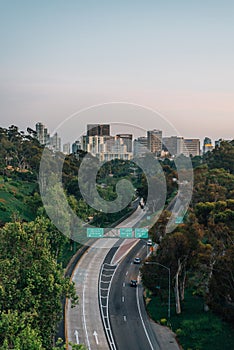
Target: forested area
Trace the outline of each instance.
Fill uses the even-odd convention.
[[[166,266],[171,272],[172,305],[177,315],[184,314],[187,292],[203,301],[203,307],[205,311],[211,310],[220,317],[228,322],[233,326],[234,314],[234,189],[234,141],[230,142],[222,142],[220,147],[206,154],[203,159],[196,159],[197,165],[194,169],[194,187],[192,201],[183,223],[178,226],[175,231],[169,234],[165,234],[165,228],[170,212],[164,211],[159,220],[151,230],[152,239],[159,244],[156,255],[149,258],[150,264],[142,266],[142,277],[144,285],[156,296],[160,297],[162,303],[167,303],[168,293],[168,271],[158,264]],[[204,347],[197,346],[198,350]]]
[[[29,128],[25,132],[19,131],[18,127],[13,125],[7,129],[0,127],[0,349],[29,350],[50,350],[55,347],[55,338],[58,322],[61,318],[62,312],[62,299],[69,296],[75,305],[78,301],[74,286],[69,279],[64,277],[65,268],[70,258],[80,248],[80,244],[72,240],[73,226],[71,219],[57,200],[61,190],[56,175],[57,160],[64,155],[47,150],[52,156],[50,175],[46,174],[45,181],[54,181],[54,185],[50,188],[50,209],[55,211],[63,223],[65,235],[59,231],[49,219],[40,195],[39,184],[42,180],[39,175],[40,162],[44,149],[36,139],[35,131]],[[70,207],[84,223],[89,221],[98,226],[106,225],[107,227],[131,210],[130,206],[120,212],[109,214],[101,213],[88,205],[82,197],[77,180],[78,170],[85,153],[80,150],[77,155],[67,155],[64,160],[62,176],[63,189]],[[113,161],[100,168],[97,178],[97,189],[100,195],[107,200],[112,200],[116,198],[116,184],[119,178],[129,179],[136,187],[140,182],[142,177],[134,175],[134,170],[128,171],[133,164],[119,161]],[[73,345],[74,349],[83,349],[81,345]],[[59,348],[64,345],[60,344]]]
[[[74,245],[72,236],[61,234],[49,219],[42,203],[39,191],[39,167],[43,148],[38,142],[32,129],[28,129],[26,133],[20,132],[15,125],[7,129],[0,128],[0,346],[0,350],[14,349],[19,350],[51,350],[55,347],[54,340],[57,325],[61,315],[61,300],[66,296],[73,299],[75,305],[78,301],[73,284],[64,277],[64,268],[75,251],[79,248],[79,244]],[[157,254],[149,258],[149,262],[155,262],[170,268],[172,293],[175,302],[173,306],[178,315],[183,314],[187,291],[202,299],[204,310],[209,309],[231,324],[234,318],[234,187],[234,142],[222,142],[220,147],[202,157],[196,157],[192,159],[194,167],[194,186],[192,202],[183,223],[178,226],[174,232],[165,235],[165,228],[171,213],[164,210],[159,219],[150,231],[151,239],[159,244]],[[110,225],[127,212],[108,214],[97,212],[87,204],[82,197],[77,181],[77,173],[85,153],[80,151],[78,156],[72,155],[66,156],[63,168],[63,186],[70,208],[85,222],[92,221],[96,226]],[[147,198],[147,181],[142,171],[132,163],[113,161],[100,168],[97,178],[97,190],[104,199],[111,200],[116,199],[116,184],[121,177],[130,180],[140,197]],[[168,291],[168,271],[156,264],[142,266],[142,281],[150,292],[160,297],[162,303],[167,303]],[[174,180],[177,176],[176,167],[173,161],[166,159],[160,162],[166,176],[167,188],[167,204],[179,189]],[[56,210],[60,214],[70,233],[70,222],[57,203]],[[51,191],[52,202],[60,188],[55,184]],[[159,181],[156,175],[153,179],[156,187]],[[54,154],[55,161],[60,155]]]

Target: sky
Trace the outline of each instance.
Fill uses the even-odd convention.
[[[0,126],[7,127],[12,124],[17,125],[21,129],[35,126],[36,121],[40,121],[47,125],[51,133],[62,123],[79,110],[104,103],[122,101],[144,106],[158,111],[183,137],[210,137],[214,140],[220,138],[229,139],[234,138],[234,0],[120,0],[116,1],[90,0],[0,0]],[[78,135],[84,131],[86,122],[128,121],[128,116],[111,116],[108,109],[103,109],[101,114],[92,115],[92,119],[77,117],[72,129],[64,128],[61,132],[64,142],[71,141],[76,130]],[[136,114],[135,123],[146,129],[159,128],[158,117],[148,116],[145,120]]]

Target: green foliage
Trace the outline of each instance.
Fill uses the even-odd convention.
[[[215,350],[228,350],[234,348],[234,331],[232,327],[210,311],[204,313],[204,303],[203,298],[192,295],[192,291],[187,289],[185,299],[182,303],[182,308],[183,312],[179,315],[176,315],[174,307],[174,298],[172,298],[171,319],[171,323],[172,329],[176,334],[180,343],[184,349]],[[147,306],[150,317],[156,321],[167,317],[167,302],[162,302],[159,296],[151,295],[151,299]]]
[[[213,152],[206,154],[203,159],[196,159],[194,173],[194,185],[193,196],[189,212],[183,223],[173,233],[165,235],[165,229],[170,213],[164,211],[159,220],[150,231],[152,237],[159,245],[156,257],[150,259],[163,264],[171,269],[171,283],[173,288],[177,277],[179,286],[179,298],[182,305],[182,314],[184,313],[183,302],[184,292],[188,287],[192,287],[194,295],[202,296],[204,303],[208,304],[211,309],[233,324],[234,316],[233,306],[234,300],[233,260],[234,224],[234,173],[233,169],[234,149],[234,141],[230,143],[225,142]],[[145,286],[151,290],[158,297],[162,303],[166,305],[167,288],[166,279],[166,270],[156,266],[147,265],[142,267],[142,280]],[[192,344],[187,345],[193,348]]]
[[[214,168],[222,168],[228,171],[232,174],[234,175],[234,161],[233,163],[234,155],[234,139],[232,142],[222,141],[220,147],[218,147],[210,153],[204,156],[204,161],[208,164],[209,168],[213,169]]]
[[[32,196],[37,186],[35,182],[30,183],[30,182],[20,180],[16,182],[15,179],[13,182],[12,178],[8,178],[8,181],[6,182],[3,177],[0,176],[0,223],[4,224],[5,223],[11,221],[12,213],[18,212],[19,216],[24,220],[29,221],[35,219],[36,215],[37,206],[31,206],[33,196]]]
[[[206,315],[202,315],[199,319],[191,320],[182,320],[181,325],[182,330],[179,337],[180,340],[186,339],[186,343],[190,344],[193,349],[201,350],[207,348],[207,344],[209,344],[212,333],[212,337],[221,337],[223,329],[222,325],[222,321],[217,318],[211,318]]]
[[[58,266],[51,253],[50,248],[47,230],[47,226],[43,219],[37,219],[37,221],[26,224],[22,224],[18,222],[7,224],[0,232],[0,268],[1,272],[0,281],[0,311],[14,312],[18,311],[22,315],[28,312],[27,322],[26,326],[30,326],[27,331],[32,333],[30,327],[40,336],[43,347],[50,350],[51,344],[51,340],[61,315],[61,298],[65,296],[71,297],[75,304],[77,301],[74,286],[69,280],[63,277],[63,270]],[[13,332],[12,337],[18,334]],[[3,346],[5,339],[2,339]]]
[[[17,310],[12,311],[8,309],[8,312],[4,311],[0,313],[0,350],[10,349],[19,350],[43,350],[42,341],[41,337],[38,333],[32,326],[32,315],[27,312],[22,312],[20,315]]]

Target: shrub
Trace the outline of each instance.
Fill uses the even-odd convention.
[[[166,318],[162,318],[161,320],[160,318],[160,324],[162,325],[166,325],[167,323],[167,319]]]

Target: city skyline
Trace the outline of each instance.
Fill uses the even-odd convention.
[[[207,140],[211,141],[209,143],[213,145],[214,146],[216,141],[224,140],[228,140],[229,139],[224,139],[221,135],[220,137],[216,139],[211,139],[208,134],[208,137],[207,134],[204,138],[194,137],[195,136],[188,137],[184,135],[165,134],[164,130],[154,128],[149,130],[145,130],[145,134],[140,134],[135,135],[133,131],[132,136],[132,142],[137,139],[146,137],[147,139],[147,133],[150,132],[157,131],[161,131],[162,133],[162,139],[174,137],[182,138],[187,139],[199,139],[201,143],[201,149],[202,151],[203,142]],[[93,123],[88,123],[84,126],[84,130],[83,133],[74,138],[64,140],[61,128],[58,136],[61,138],[61,145],[64,145],[68,143],[72,144],[79,140],[84,136],[89,134],[89,127],[92,126],[92,127],[100,125],[100,123],[92,124]],[[114,134],[116,136],[120,136],[121,134],[125,135],[130,134],[128,131],[128,133],[124,131],[124,130],[120,128],[113,131],[113,133],[111,128],[116,125],[112,124],[105,123],[102,125],[108,125],[109,127],[109,135]],[[57,134],[57,130],[50,132],[50,131],[46,124],[45,125],[42,121],[38,121],[34,126],[32,126],[33,131],[37,129],[37,124],[42,124],[51,136],[53,136]],[[96,135],[98,134],[94,134],[92,135]]]
[[[59,124],[80,109],[93,105],[113,101],[122,101],[141,104],[157,110],[162,114],[186,137],[194,137],[202,139],[207,136],[214,140],[219,138],[232,139],[234,134],[233,121],[234,115],[233,92],[234,71],[233,67],[234,49],[231,44],[234,31],[234,3],[228,0],[220,1],[193,2],[179,1],[152,1],[140,2],[122,1],[111,3],[103,0],[97,3],[91,1],[83,2],[71,0],[67,3],[63,1],[23,1],[0,2],[0,37],[2,53],[0,59],[1,80],[0,85],[0,105],[1,125],[5,127],[14,124],[23,129],[33,125],[39,120],[47,124],[51,131],[56,129]],[[147,130],[157,127],[153,120],[147,124]],[[70,131],[64,134],[65,143],[70,136]],[[98,120],[108,122],[108,115],[105,120]]]
[[[201,155],[211,150],[217,145],[219,145],[221,139],[215,141],[213,145],[211,139],[207,137],[203,140],[203,145],[199,138],[185,138],[181,136],[164,136],[162,130],[153,129],[146,132],[145,135],[135,138],[134,134],[126,133],[113,134],[111,128],[111,124],[86,124],[86,132],[71,143],[70,142],[62,144],[60,135],[57,132],[51,136],[47,127],[39,121],[36,125],[37,140],[42,144],[55,151],[59,151],[66,154],[75,153],[79,150],[82,150],[88,152],[102,160],[108,161],[116,158],[121,159],[129,160],[137,156],[142,156],[149,152],[153,154],[157,157],[164,157],[169,155],[173,157],[183,154],[186,156],[194,156]]]

